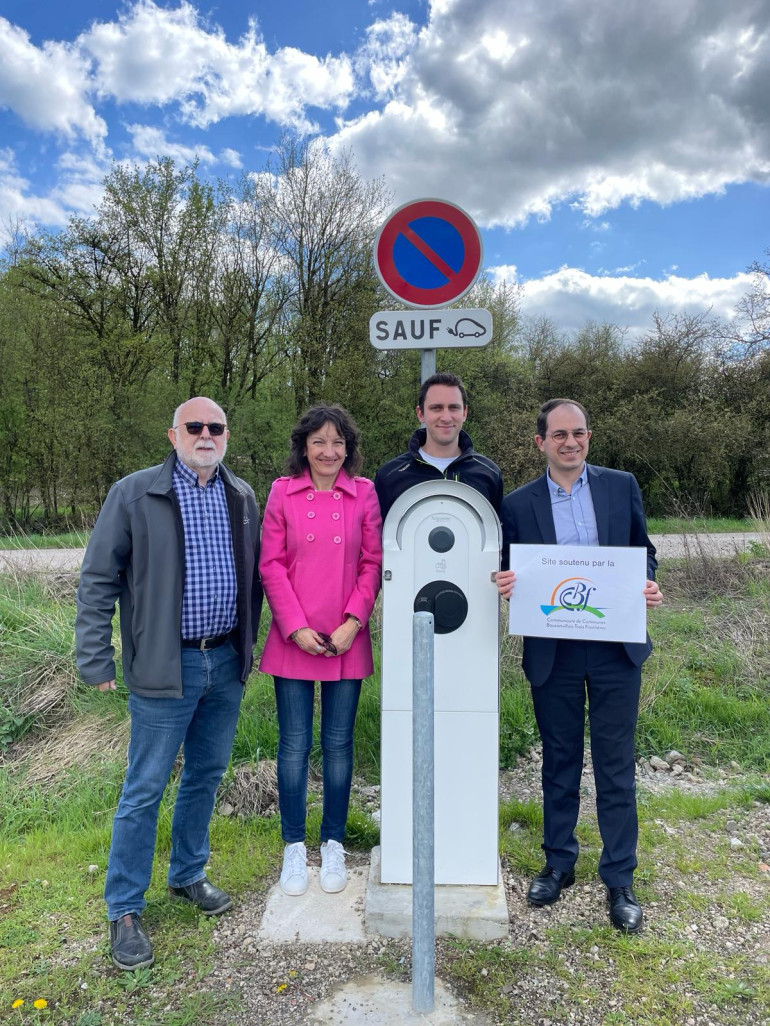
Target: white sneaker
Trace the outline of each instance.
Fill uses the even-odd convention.
[[[285,845],[283,864],[280,880],[280,885],[285,894],[292,896],[299,896],[305,893],[308,887],[307,856],[305,842],[296,842]]]
[[[335,840],[331,840],[321,845],[321,857],[320,886],[326,893],[336,893],[342,891],[347,883],[347,872],[345,864],[345,851],[341,843]]]

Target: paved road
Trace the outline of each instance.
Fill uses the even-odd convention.
[[[750,547],[752,542],[767,545],[770,540],[767,534],[756,532],[745,532],[743,533],[724,533],[684,535],[676,534],[652,535],[651,539],[657,550],[658,558],[674,558],[684,556],[688,551],[694,555],[702,552],[716,556],[731,556]]]
[[[703,552],[717,556],[730,556],[749,547],[752,542],[768,544],[768,537],[756,532],[745,533],[680,535],[676,534],[652,535],[652,540],[658,550],[658,558],[677,558],[689,552],[696,554]],[[70,571],[79,569],[84,551],[81,547],[65,549],[18,549],[0,550],[0,572],[12,572],[16,570],[34,570]]]
[[[45,570],[60,571],[77,570],[80,566],[85,550],[84,548],[41,549],[16,549],[0,550],[0,572],[12,572],[16,570]]]

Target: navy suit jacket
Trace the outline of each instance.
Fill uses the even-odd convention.
[[[654,581],[657,564],[654,547],[648,536],[640,489],[632,474],[587,464],[588,477],[595,514],[600,545],[617,546],[642,546],[647,548],[647,578]],[[502,509],[503,546],[502,565],[508,569],[509,544],[557,544],[547,477],[544,475],[508,494],[503,500]],[[525,637],[522,663],[526,677],[533,686],[540,686],[551,673],[555,655],[557,638]],[[649,635],[645,643],[625,643],[624,648],[632,663],[639,667],[653,650]]]

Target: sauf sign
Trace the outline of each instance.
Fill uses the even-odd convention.
[[[446,305],[462,297],[474,284],[481,269],[482,247],[477,227],[470,217],[458,207],[446,201],[434,199],[423,199],[408,203],[396,210],[383,225],[375,241],[374,260],[377,273],[387,291],[407,305],[431,312],[379,311],[370,320],[370,342],[377,349],[429,349],[486,345],[492,337],[492,316],[486,309],[448,309]]]
[[[382,311],[374,315],[370,321],[370,342],[377,349],[410,349],[423,347],[440,348],[459,346],[484,346],[490,341],[492,333],[492,317],[487,309],[437,310],[429,314]]]

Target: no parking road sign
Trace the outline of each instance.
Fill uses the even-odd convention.
[[[482,260],[482,245],[478,229],[468,214],[454,204],[439,199],[423,199],[409,202],[396,210],[386,221],[376,239],[374,254],[375,268],[385,288],[398,299],[413,307],[432,308],[443,307],[458,299],[470,289],[480,272]]]

